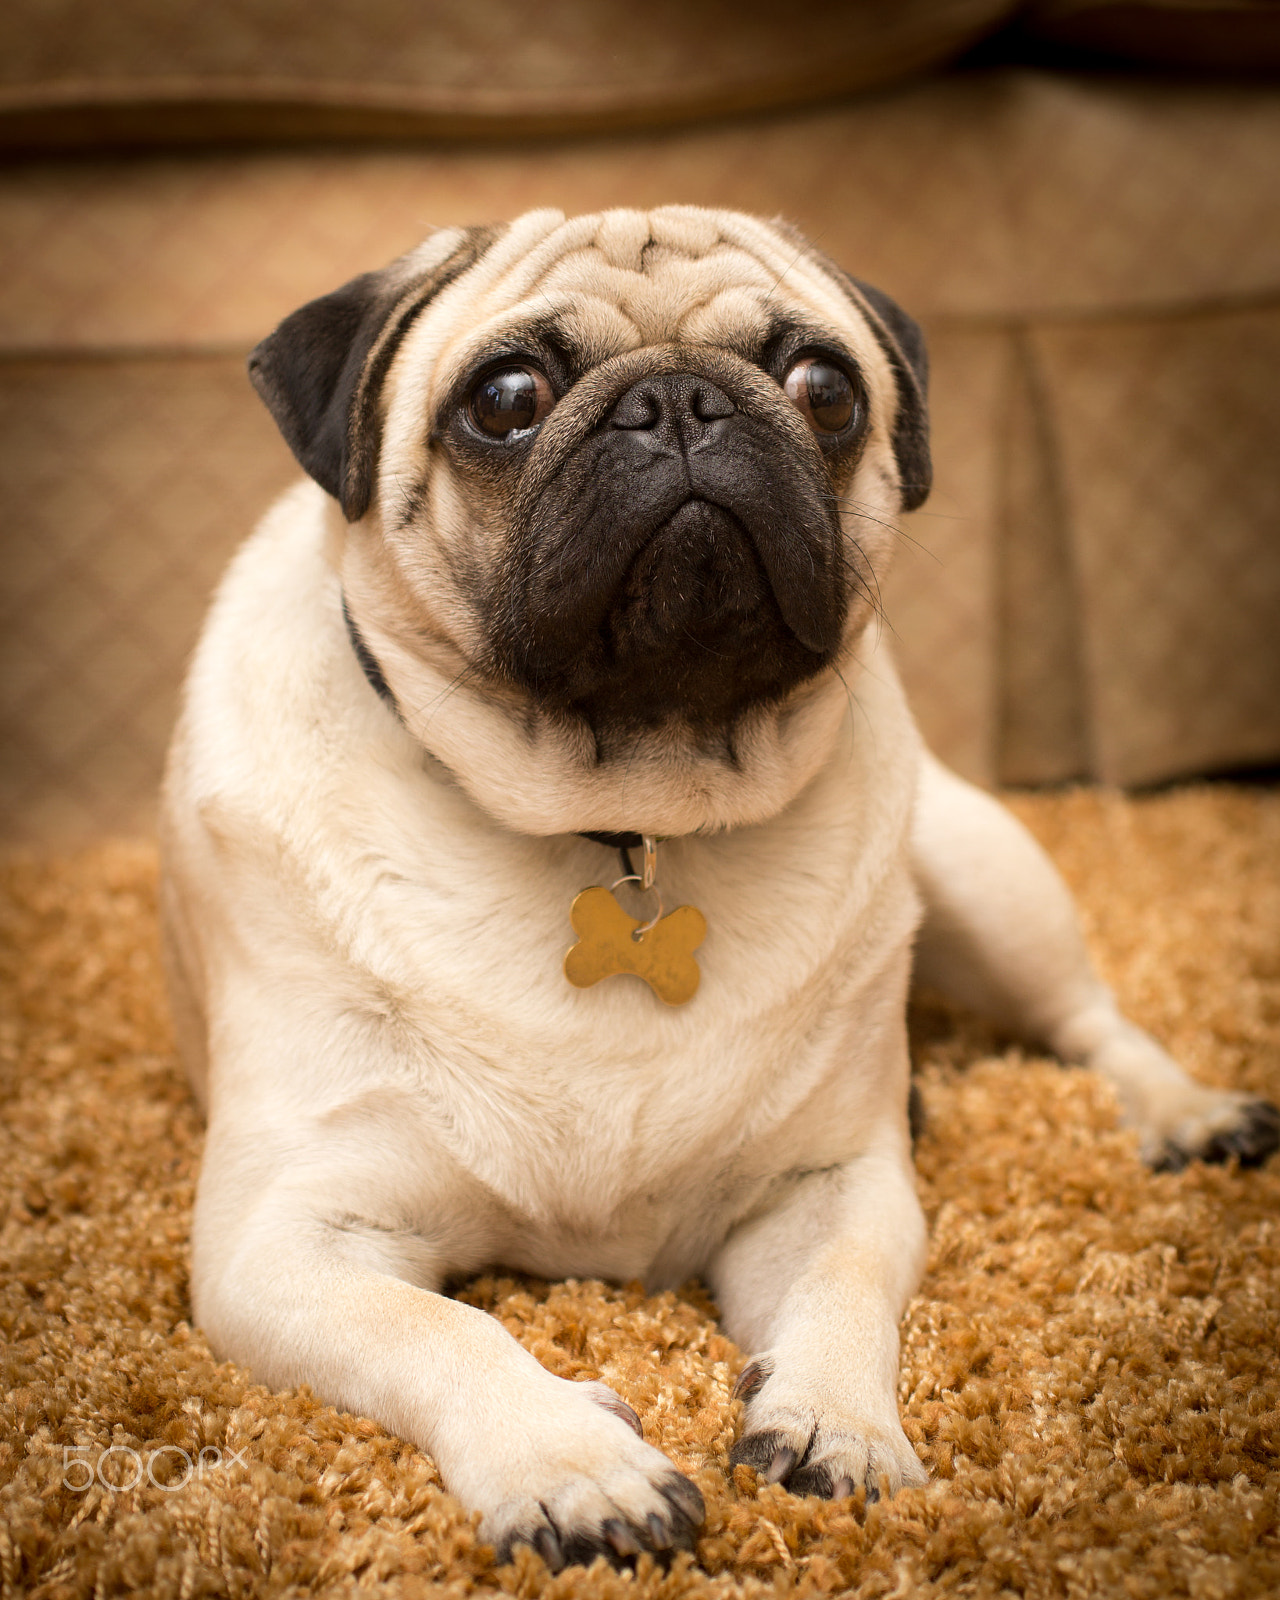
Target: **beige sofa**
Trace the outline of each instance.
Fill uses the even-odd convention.
[[[512,5],[400,7],[451,45],[401,60],[399,88],[367,56],[317,79],[314,62],[254,74],[191,22],[186,73],[126,38],[114,53],[63,19],[65,61],[37,51],[19,27],[0,71],[0,137],[12,156],[0,177],[0,463],[7,527],[0,579],[0,810],[7,838],[38,842],[146,828],[182,669],[209,592],[230,552],[296,468],[243,376],[244,354],[285,312],[412,244],[430,224],[507,216],[537,204],[577,209],[681,200],[790,215],[836,257],[920,316],[932,345],[937,492],[908,519],[884,607],[925,732],[942,755],[982,783],[1042,783],[1085,776],[1128,785],[1280,761],[1280,92],[1268,81],[1138,77],[1001,63],[900,78],[978,38],[1011,9],[1006,3],[825,8],[847,19],[841,36],[779,23],[776,6],[728,7],[751,22],[716,56],[724,28],[680,35],[680,6],[649,54],[570,27],[584,6],[550,6],[539,52],[504,27]],[[1040,7],[1079,30],[1080,6]],[[307,16],[340,21],[352,8],[326,3]],[[290,7],[263,5],[289,38]]]

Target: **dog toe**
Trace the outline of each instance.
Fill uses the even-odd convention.
[[[1256,1099],[1245,1103],[1241,1110],[1240,1123],[1236,1128],[1211,1140],[1211,1153],[1206,1154],[1205,1159],[1212,1161],[1225,1161],[1237,1156],[1242,1166],[1256,1166],[1262,1164],[1280,1145],[1280,1109],[1267,1100]]]
[[[599,1557],[603,1556],[606,1561],[615,1566],[624,1565],[628,1558],[620,1554],[613,1540],[608,1537],[603,1523],[598,1530],[580,1529],[565,1536],[562,1542],[563,1554],[562,1566],[589,1566]],[[553,1572],[561,1571],[547,1562],[548,1568]],[[626,1544],[626,1540],[619,1537],[619,1543]],[[606,1519],[607,1522],[614,1522],[620,1519]],[[630,1543],[636,1543],[633,1537]]]
[[[696,1486],[641,1437],[640,1422],[634,1411],[602,1383],[575,1383],[538,1374],[535,1387],[525,1391],[524,1429],[510,1429],[498,1442],[505,1448],[491,1459],[489,1473],[475,1473],[454,1490],[482,1509],[481,1535],[493,1544],[503,1563],[521,1543],[533,1549],[551,1573],[603,1559],[615,1567],[631,1566],[644,1551],[665,1563],[677,1550],[692,1550],[704,1516],[703,1498]]]
[[[693,1482],[673,1470],[649,1485],[658,1496],[656,1508],[645,1511],[633,1509],[625,1516],[618,1507],[609,1504],[607,1515],[592,1515],[589,1506],[578,1507],[578,1514],[571,1522],[563,1509],[559,1514],[559,1540],[563,1555],[562,1565],[589,1565],[599,1555],[616,1568],[631,1568],[641,1553],[648,1552],[665,1565],[678,1550],[692,1551],[705,1514],[702,1496]]]
[[[626,1517],[612,1507],[613,1515],[592,1516],[584,1505],[571,1510],[567,1504],[539,1504],[540,1521],[517,1529],[498,1545],[498,1561],[509,1561],[517,1544],[527,1544],[538,1554],[553,1575],[571,1566],[590,1566],[599,1556],[618,1569],[632,1568],[640,1554],[647,1552],[665,1566],[677,1550],[693,1551],[704,1514],[702,1496],[694,1484],[674,1471],[656,1485],[663,1509]]]
[[[799,1456],[799,1451],[781,1431],[746,1432],[733,1446],[730,1455],[730,1469],[743,1465],[749,1466],[769,1482],[785,1481]]]
[[[817,1463],[799,1467],[788,1479],[786,1486],[793,1494],[814,1496],[825,1499],[837,1498],[835,1493],[836,1477],[826,1463]],[[852,1484],[852,1479],[841,1476],[840,1481]],[[847,1493],[853,1493],[851,1486]]]
[[[900,1488],[922,1484],[928,1479],[895,1414],[867,1416],[822,1385],[800,1386],[769,1358],[751,1363],[739,1381],[738,1393],[747,1395],[744,1431],[730,1452],[730,1469],[746,1464],[766,1482],[780,1483],[792,1493],[830,1499],[846,1499],[861,1486],[869,1503]]]
[[[1267,1100],[1232,1096],[1229,1105],[1201,1123],[1187,1122],[1167,1137],[1150,1162],[1157,1171],[1178,1172],[1197,1159],[1212,1164],[1222,1164],[1235,1159],[1244,1167],[1260,1166],[1280,1145],[1280,1109]]]
[[[780,1431],[768,1431],[744,1435],[732,1449],[729,1466],[749,1465],[767,1482],[779,1482],[792,1494],[834,1500],[850,1498],[861,1485],[869,1505],[881,1498],[882,1483],[889,1493],[927,1481],[927,1475],[903,1438],[900,1449],[889,1439],[819,1429],[804,1446],[788,1442]]]

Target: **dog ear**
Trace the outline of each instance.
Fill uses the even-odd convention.
[[[499,234],[497,229],[476,227],[439,230],[418,248],[379,271],[367,273],[293,313],[251,352],[248,364],[250,378],[301,466],[340,503],[348,521],[356,521],[366,513],[372,496],[382,428],[380,393],[389,365],[413,322],[436,295],[474,264]]]
[[[917,323],[885,293],[854,278],[807,239],[799,229],[783,218],[774,218],[773,226],[839,283],[868,322],[893,372],[898,393],[898,407],[891,441],[899,471],[904,510],[914,510],[925,501],[932,485],[927,406],[928,360],[923,334]]]
[[[932,474],[927,407],[928,357],[923,334],[918,324],[885,293],[837,269],[863,310],[894,373],[899,402],[893,433],[893,447],[899,470],[905,511],[914,510],[924,502],[931,488]]]

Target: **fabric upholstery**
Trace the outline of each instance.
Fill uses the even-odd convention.
[[[1085,695],[1092,708],[1090,771],[1117,782],[1145,782],[1183,773],[1277,759],[1280,748],[1280,477],[1276,464],[1280,427],[1280,306],[1089,328],[1043,328],[1035,333],[1060,446],[1065,509],[1073,535]]]
[[[493,0],[227,0],[216,6],[169,0],[12,0],[0,12],[0,145],[81,146],[103,138],[140,142],[243,138],[513,134],[682,121],[817,99],[881,84],[953,56],[1016,9],[1011,0],[832,0],[797,7],[784,0],[651,0],[641,7],[610,0]]]
[[[1200,72],[1273,74],[1280,66],[1280,13],[1272,0],[1118,0],[1034,0],[1020,16],[1015,35],[1087,58],[1187,68]]]
[[[1086,775],[1129,784],[1280,759],[1280,649],[1276,361],[1280,304],[1280,212],[1271,201],[1280,149],[1280,96],[1274,89],[1110,82],[1017,71],[943,79],[836,106],[687,130],[531,143],[29,161],[0,172],[0,451],[10,557],[0,568],[0,805],[9,834],[43,839],[146,824],[183,665],[215,574],[295,467],[242,374],[246,351],[290,309],[415,243],[430,224],[508,216],[538,203],[574,210],[679,199],[790,215],[833,256],[921,317],[932,346],[936,492],[905,524],[884,610],[924,732],[943,757],[980,782],[1049,782]]]
[[[1114,82],[1010,71],[944,78],[832,107],[624,138],[407,146],[392,150],[184,155],[14,163],[0,174],[0,348],[250,345],[296,304],[415,244],[430,225],[503,218],[542,204],[578,211],[616,204],[699,203],[788,215],[831,255],[920,315],[996,319],[1181,309],[1275,294],[1280,284],[1280,209],[1272,203],[1280,133],[1280,94],[1268,87]]]

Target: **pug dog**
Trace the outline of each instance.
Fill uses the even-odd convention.
[[[905,1007],[911,977],[1111,1081],[1150,1161],[1264,1157],[1280,1134],[1273,1106],[1196,1084],[1119,1010],[1091,969],[1067,892],[1042,852],[997,803],[947,772],[922,750],[876,616],[899,516],[927,495],[926,360],[919,329],[888,297],[848,276],[787,226],[729,212],[668,207],[575,217],[539,210],[502,227],[438,229],[418,249],[294,313],[252,353],[251,378],[310,479],[284,496],[231,564],[195,654],[164,781],[163,902],[175,1025],[209,1127],[193,1227],[192,1308],[215,1350],[276,1388],[308,1383],[329,1403],[370,1416],[426,1451],[502,1557],[524,1540],[552,1566],[690,1547],[704,1512],[698,1489],[643,1438],[638,1417],[603,1384],[555,1378],[485,1313],[447,1297],[448,1283],[487,1267],[674,1285],[700,1274],[745,1351],[743,1430],[731,1455],[800,1494],[886,1493],[926,1479],[897,1415],[898,1322],[925,1262],[926,1229],[913,1184]]]

